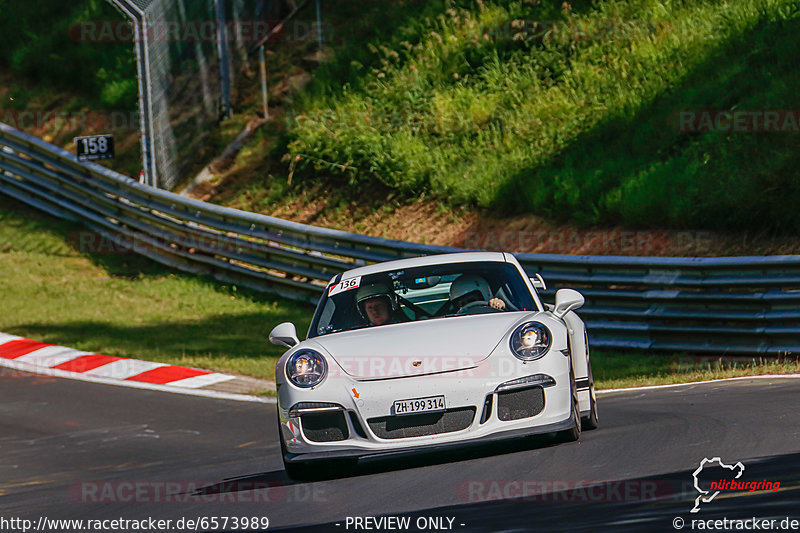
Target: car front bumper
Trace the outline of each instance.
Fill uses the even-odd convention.
[[[351,448],[343,447],[327,451],[317,451],[299,454],[285,453],[283,457],[286,463],[305,463],[335,459],[383,458],[388,459],[393,457],[413,454],[430,453],[464,447],[485,445],[500,442],[508,441],[570,429],[574,423],[571,414],[565,420],[556,423],[503,431],[480,437],[448,442],[413,446],[407,446],[398,448],[365,450],[361,448]]]
[[[313,390],[299,390],[285,383],[278,390],[279,426],[285,446],[284,458],[288,463],[337,458],[402,454],[429,451],[461,445],[480,444],[569,429],[572,423],[572,400],[568,357],[556,351],[537,361],[526,362],[505,358],[494,361],[507,361],[504,368],[493,368],[491,361],[471,370],[430,375],[368,381],[338,375]],[[448,410],[475,409],[471,422],[462,429],[409,437],[381,438],[369,422],[384,418],[402,419],[392,416],[393,401],[428,397],[440,394],[445,396]],[[499,414],[498,387],[513,380],[531,375],[541,375],[551,378],[552,382],[543,387],[543,406],[537,414],[518,419],[502,420]],[[323,402],[338,406],[347,426],[346,439],[324,442],[309,439],[301,416],[290,416],[289,409],[301,402]],[[488,416],[482,416],[488,396],[492,398]]]

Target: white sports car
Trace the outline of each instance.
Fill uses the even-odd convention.
[[[545,288],[540,275],[530,279],[512,254],[489,252],[469,252],[407,259],[356,268],[332,278],[318,305],[306,340],[299,342],[293,323],[278,324],[270,334],[270,342],[290,348],[277,362],[276,374],[280,441],[286,473],[292,477],[312,476],[321,464],[373,454],[401,453],[554,432],[564,441],[578,440],[582,429],[597,428],[597,410],[584,323],[573,311],[585,302],[577,291],[563,288],[556,293],[555,306],[544,306],[536,290]]]

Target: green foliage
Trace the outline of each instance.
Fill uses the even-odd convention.
[[[14,0],[0,0],[0,64],[36,82],[58,87],[64,86],[85,91],[106,108],[135,110],[137,103],[137,86],[134,47],[132,42],[94,42],[82,39],[80,28],[82,23],[123,21],[123,16],[105,0],[89,0],[77,3],[54,0],[40,0],[33,2]]]
[[[800,221],[785,205],[800,203],[796,133],[682,132],[674,129],[675,115],[682,110],[725,110],[800,109],[800,71],[793,67],[800,54],[800,11],[793,0],[742,0],[714,1],[614,0],[574,3],[500,1],[400,3],[415,15],[399,18],[394,29],[379,28],[372,43],[355,42],[338,50],[336,59],[316,72],[315,82],[299,105],[285,144],[291,157],[301,157],[295,179],[324,172],[341,176],[355,190],[380,184],[410,197],[428,190],[450,205],[467,204],[540,214],[559,220],[590,224],[622,223],[633,226],[703,227],[716,229],[763,228],[797,232]]]

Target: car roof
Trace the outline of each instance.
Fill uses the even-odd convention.
[[[341,276],[334,279],[343,279],[400,269],[431,265],[473,262],[508,262],[506,256],[503,252],[459,252],[461,253],[442,254],[403,259],[379,263],[361,267],[344,272]]]

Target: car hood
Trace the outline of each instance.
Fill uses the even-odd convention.
[[[507,331],[530,312],[507,312],[426,320],[422,321],[368,328],[316,337],[311,340],[319,345],[334,359],[345,374],[360,379],[382,379],[460,370],[472,368],[488,357],[503,338]]]

